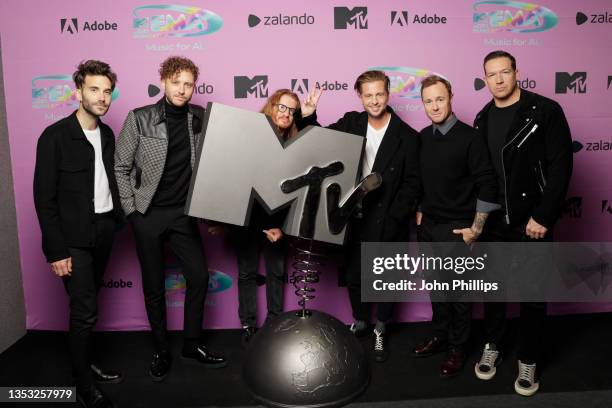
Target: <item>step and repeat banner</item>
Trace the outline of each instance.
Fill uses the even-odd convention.
[[[78,108],[71,76],[80,60],[99,59],[110,63],[119,78],[113,103],[104,120],[118,133],[129,109],[156,102],[162,95],[157,71],[161,61],[171,55],[186,55],[198,64],[202,73],[192,102],[204,105],[210,101],[258,111],[274,89],[289,88],[303,96],[315,86],[325,90],[317,108],[322,125],[337,120],[345,111],[362,109],[352,86],[357,75],[372,67],[385,70],[392,80],[391,107],[417,130],[429,125],[419,97],[421,79],[434,72],[451,80],[454,92],[453,110],[461,120],[469,123],[490,97],[483,80],[482,58],[492,50],[503,49],[517,56],[520,86],[557,100],[565,110],[574,137],[574,172],[565,211],[557,229],[557,238],[568,241],[612,241],[612,139],[609,132],[612,127],[612,9],[608,0],[519,2],[506,0],[414,1],[320,1],[314,2],[181,0],[157,1],[10,0],[0,2],[0,30],[8,122],[28,329],[67,329],[67,298],[60,280],[53,275],[41,252],[40,232],[33,204],[32,187],[36,141],[44,128]],[[118,235],[101,292],[100,330],[147,329],[140,274],[130,227]],[[237,304],[237,269],[233,251],[224,238],[208,236],[202,227],[211,278],[204,325],[215,328],[238,327]],[[339,287],[334,258],[325,267],[313,306],[350,321],[350,308],[345,288]],[[185,282],[178,261],[168,252],[166,289],[170,329],[181,328]],[[430,319],[430,306],[425,303],[399,305],[396,317],[401,321]],[[550,305],[553,313],[612,310],[612,304],[573,304]],[[286,286],[286,308],[296,308],[292,287]],[[260,318],[265,314],[264,284],[260,288]],[[594,265],[599,274],[610,270],[610,264]]]

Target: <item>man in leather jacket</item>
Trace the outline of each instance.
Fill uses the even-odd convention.
[[[162,381],[170,371],[171,359],[166,329],[164,246],[167,242],[181,263],[186,282],[184,310],[184,333],[182,357],[209,367],[222,367],[226,365],[225,358],[214,354],[200,343],[204,304],[209,280],[208,269],[201,238],[196,220],[184,214],[184,210],[198,141],[201,136],[204,107],[188,104],[194,91],[199,71],[197,66],[189,59],[181,57],[169,57],[161,64],[159,72],[164,95],[156,104],[145,106],[129,112],[120,134],[115,155],[115,171],[122,207],[133,228],[141,269],[145,304],[153,336],[155,349],[149,373],[154,382]]]
[[[572,171],[572,144],[570,130],[562,108],[557,102],[535,93],[520,89],[517,84],[518,73],[515,58],[505,51],[493,51],[484,58],[485,81],[493,99],[476,116],[474,126],[487,141],[492,162],[497,173],[499,188],[498,200],[503,209],[491,213],[480,240],[484,242],[552,241],[552,228],[562,213]],[[521,302],[518,359],[519,374],[515,382],[515,392],[527,396],[535,394],[539,387],[536,365],[540,356],[540,347],[546,315],[546,302]],[[505,328],[506,304],[502,302],[486,302],[485,307],[485,344],[481,359],[475,366],[476,377],[489,381],[495,374],[495,369],[502,359],[501,351]],[[531,275],[529,285],[542,285],[546,270],[541,270]]]

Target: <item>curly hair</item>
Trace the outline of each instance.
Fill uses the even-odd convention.
[[[171,56],[164,60],[160,65],[159,72],[161,81],[162,80],[173,77],[177,74],[183,71],[187,71],[192,73],[194,77],[194,82],[196,82],[198,78],[199,74],[199,69],[194,62],[189,59],[185,57],[177,56]]]
[[[117,75],[113,72],[108,64],[104,62],[96,60],[87,60],[81,62],[78,66],[72,77],[77,89],[81,89],[87,75],[93,76],[94,75],[98,75],[107,77],[111,83],[111,90],[114,90],[117,79]]]

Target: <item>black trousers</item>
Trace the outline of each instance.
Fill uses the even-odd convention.
[[[145,215],[135,213],[129,217],[135,235],[138,258],[140,262],[145,303],[148,318],[151,328],[156,351],[168,350],[166,306],[165,295],[165,267],[163,246],[166,241],[181,263],[183,274],[186,280],[186,289],[184,305],[184,349],[191,350],[199,343],[202,325],[204,305],[208,287],[209,275],[201,237],[195,219],[184,215],[184,207],[151,207]]]
[[[257,289],[256,279],[259,265],[260,254],[263,254],[266,271],[266,285],[267,317],[271,318],[282,313],[283,307],[283,298],[286,252],[285,239],[273,243],[269,241],[261,230],[246,228],[236,228],[233,232],[233,239],[237,257],[238,267],[239,318],[243,326],[256,326],[257,303],[256,295]]]
[[[459,301],[436,301],[435,297],[431,297],[433,331],[433,335],[448,342],[451,346],[463,349],[469,338],[472,318],[472,303]],[[453,234],[453,229],[470,228],[472,220],[436,221],[424,214],[418,230],[418,240],[422,242],[457,243],[442,249],[452,252],[447,254],[431,254],[439,256],[469,256],[470,252],[461,235]],[[443,281],[452,281],[453,275],[446,273],[442,277],[439,273],[433,278]]]
[[[116,222],[111,212],[94,216],[94,247],[73,247],[67,248],[72,259],[72,274],[63,278],[65,288],[69,296],[70,312],[69,334],[70,356],[77,387],[82,390],[94,384],[94,380],[90,366],[92,362],[91,348],[91,332],[97,320],[97,296],[108,261],[111,250],[116,228]]]
[[[527,363],[537,363],[540,358],[541,349],[547,314],[547,306],[545,302],[520,302],[519,334],[518,339],[518,359]],[[548,231],[544,239],[538,240],[532,240],[525,233],[525,224],[518,226],[508,226],[503,219],[503,213],[501,211],[492,213],[487,221],[480,242],[525,242],[530,241],[548,242],[552,241],[552,231]],[[503,347],[506,328],[506,302],[485,302],[484,307],[485,335],[485,342],[493,342],[499,347]],[[534,282],[537,277],[533,276]],[[500,271],[503,273],[503,266]]]
[[[370,313],[372,306],[376,306],[376,320],[383,322],[387,322],[392,319],[394,304],[393,302],[384,302],[372,303],[362,302],[361,297],[361,289],[362,285],[361,274],[361,239],[362,237],[360,220],[353,219],[347,229],[348,236],[344,254],[346,267],[345,271],[346,275],[346,281],[352,313],[354,319],[368,322],[370,318]]]

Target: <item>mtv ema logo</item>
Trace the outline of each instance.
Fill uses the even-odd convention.
[[[447,79],[444,75],[425,69],[418,68],[391,66],[379,66],[368,68],[371,70],[380,70],[385,72],[390,79],[391,91],[391,96],[394,96],[405,99],[420,99],[421,81],[428,76],[433,75],[437,75]]]
[[[133,18],[134,38],[186,37],[194,37],[212,34],[221,29],[223,22],[220,16],[211,11],[192,6],[174,5],[147,5],[134,8],[133,13]]]
[[[347,29],[349,26],[354,29],[368,29],[367,13],[368,13],[367,7],[355,7],[351,9],[347,7],[334,7],[334,29]]]
[[[564,216],[568,216],[570,218],[581,218],[582,214],[582,207],[583,199],[579,195],[574,197],[570,197],[565,201],[565,205],[563,213]]]
[[[567,72],[556,72],[555,79],[555,93],[560,94],[566,94],[570,89],[574,93],[579,93],[583,94],[586,93],[586,88],[587,72],[575,72],[571,74]]]
[[[552,29],[558,24],[558,16],[551,10],[545,7],[532,3],[504,0],[487,0],[483,1],[476,1],[473,6],[473,32],[484,33],[504,31],[520,33],[525,33],[540,32]]]
[[[32,78],[32,107],[35,109],[52,109],[59,108],[76,109],[79,105],[76,95],[76,90],[71,75],[43,75]],[[112,100],[114,100],[120,95],[117,86],[112,93]]]
[[[174,308],[184,306],[184,299],[186,288],[186,280],[183,274],[182,269],[178,263],[170,262],[166,269],[165,282],[165,293],[167,306]],[[213,294],[222,292],[232,287],[233,281],[231,277],[221,271],[209,269],[209,280],[207,294]]]
[[[248,98],[248,95],[252,95],[256,98],[268,98],[268,75],[257,75],[251,78],[244,76],[234,76],[234,97],[238,99]]]

